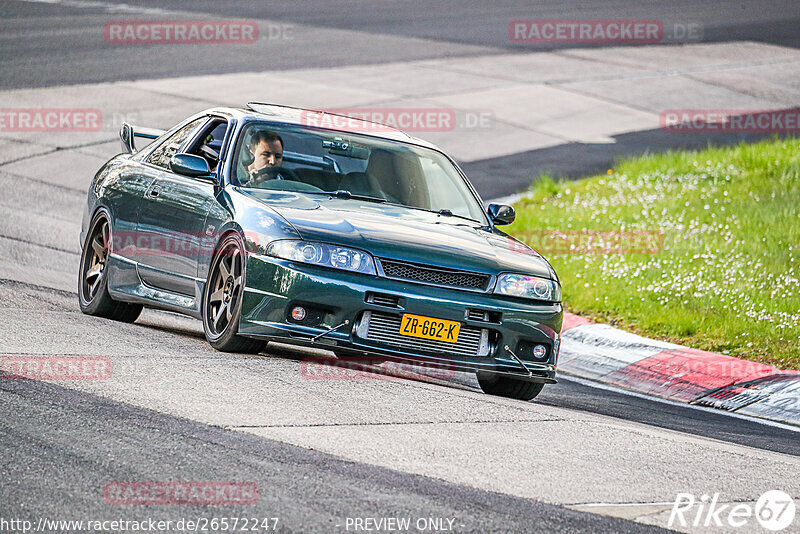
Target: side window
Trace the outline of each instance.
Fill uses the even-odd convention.
[[[208,117],[203,117],[191,122],[180,129],[167,139],[149,155],[146,161],[151,164],[161,167],[165,169],[169,169],[169,162],[173,155],[176,154],[185,141],[190,137],[192,133],[206,121]]]
[[[200,132],[191,146],[186,149],[185,152],[205,158],[209,164],[209,168],[213,171],[217,168],[220,159],[220,155],[222,144],[228,128],[228,122],[223,119],[213,118]]]

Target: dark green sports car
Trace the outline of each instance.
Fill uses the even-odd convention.
[[[534,398],[546,383],[554,383],[562,320],[561,289],[555,272],[542,255],[496,228],[514,221],[514,209],[493,203],[486,207],[457,165],[436,147],[390,127],[316,111],[253,103],[247,109],[215,108],[190,117],[166,132],[123,125],[120,135],[125,152],[109,160],[92,179],[82,227],[82,251],[79,280],[79,305],[86,314],[133,322],[146,305],[201,318],[207,339],[217,350],[258,353],[270,339],[333,350],[337,357],[400,361],[475,373],[484,392],[527,400]],[[136,151],[136,139],[147,139],[147,147]]]

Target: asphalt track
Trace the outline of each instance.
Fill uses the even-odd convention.
[[[110,520],[117,518],[171,520],[209,516],[209,509],[201,506],[158,506],[134,513],[106,504],[102,490],[109,481],[142,480],[237,480],[257,483],[260,497],[256,505],[223,508],[226,517],[277,518],[279,532],[347,532],[347,517],[378,517],[448,518],[457,532],[649,532],[659,530],[616,519],[454,484],[344,460],[311,450],[201,424],[35,381],[0,381],[0,415],[4,457],[4,483],[0,491],[3,504],[2,516],[31,519]]]
[[[453,517],[456,532],[656,532],[678,491],[719,492],[730,501],[752,502],[766,489],[783,489],[798,498],[798,432],[756,421],[611,391],[567,379],[546,389],[532,404],[484,397],[472,377],[460,374],[445,379],[387,380],[369,370],[353,372],[349,380],[309,380],[303,371],[302,354],[273,349],[258,357],[219,354],[207,347],[197,321],[150,310],[134,325],[121,325],[80,315],[72,287],[78,260],[75,231],[84,200],[81,189],[0,171],[4,216],[0,224],[0,355],[107,355],[115,365],[112,380],[88,383],[0,380],[1,517],[31,519],[177,518],[210,515],[279,517],[279,531],[344,533],[347,517]],[[535,10],[525,3],[439,3],[391,2],[327,3],[324,13],[301,1],[254,9],[249,2],[129,2],[125,3],[76,1],[6,2],[0,7],[0,88],[33,87],[206,73],[377,63],[413,58],[462,57],[516,50],[505,38],[508,18],[599,18],[616,16],[699,20],[707,25],[705,40],[748,39],[797,47],[797,3],[730,3],[726,8],[706,2],[603,4],[603,9],[543,3]],[[97,28],[112,18],[219,16],[221,7],[241,15],[294,25],[298,40],[266,53],[220,49],[220,56],[183,50],[114,50],[96,39]],[[102,486],[116,480],[246,480],[258,483],[260,502],[249,507],[115,507],[102,500]],[[641,505],[649,510],[634,516],[604,505]],[[635,522],[608,516],[630,516]]]
[[[312,531],[323,525],[344,529],[348,517],[417,517],[423,509],[427,517],[457,518],[457,532],[578,532],[583,531],[648,532],[657,530],[616,519],[476,489],[339,459],[322,453],[201,424],[37,381],[5,380],[0,383],[2,431],[5,455],[11,460],[4,466],[7,482],[1,490],[4,517],[28,517],[31,510],[45,518],[111,520],[119,517],[119,512],[99,498],[107,481],[168,479],[253,481],[262,489],[258,506],[225,509],[230,516],[278,517],[281,530]],[[569,382],[542,397],[541,403],[557,406],[589,406],[601,400],[593,388]],[[704,416],[663,410],[653,401],[610,395],[611,404],[624,404],[626,410],[647,413],[649,417],[692,425]],[[762,440],[766,448],[796,450],[790,434],[753,425],[751,438]],[[146,514],[158,520],[178,520],[184,517],[201,517],[209,512],[198,506],[176,509],[166,506]],[[718,425],[703,425],[706,430],[718,431],[726,427],[722,416],[718,416]],[[725,429],[730,438],[737,439],[733,429]]]

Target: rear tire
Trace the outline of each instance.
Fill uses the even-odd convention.
[[[82,248],[81,260],[78,279],[78,293],[80,309],[84,313],[90,315],[128,323],[134,322],[139,316],[142,310],[143,306],[113,300],[108,291],[108,276],[106,268],[111,241],[111,227],[108,217],[104,212],[100,212],[93,221]]]
[[[239,336],[238,333],[245,277],[245,260],[244,247],[240,236],[234,232],[224,237],[219,246],[211,265],[207,282],[205,286],[202,303],[202,312],[205,337],[215,349],[223,352],[258,353],[264,349],[266,342]]]
[[[540,383],[535,383],[503,376],[493,373],[485,373],[479,372],[476,376],[483,393],[526,401],[530,401],[538,395],[543,388],[544,384]]]

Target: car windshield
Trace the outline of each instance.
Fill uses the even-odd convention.
[[[481,206],[454,165],[441,153],[427,148],[355,134],[324,131],[294,126],[277,125],[257,122],[249,124],[244,130],[237,151],[232,183],[246,188],[314,193],[331,193],[335,198],[373,200],[465,218],[484,224],[486,220]]]

